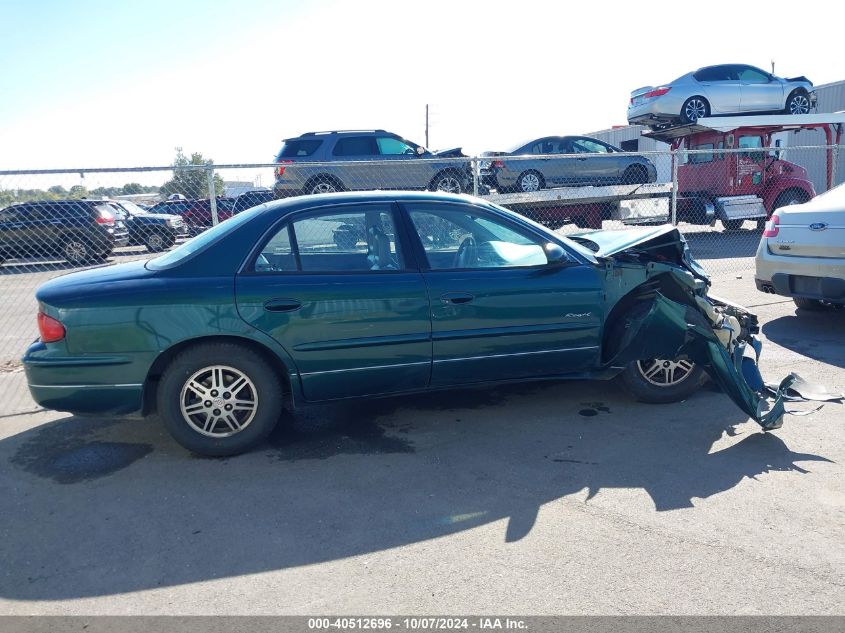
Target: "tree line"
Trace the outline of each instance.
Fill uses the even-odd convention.
[[[210,165],[214,163],[198,152],[192,153],[189,158],[183,153],[182,148],[176,148],[176,154],[173,164],[173,178],[160,186],[146,186],[136,182],[127,183],[121,186],[99,187],[89,190],[83,185],[74,185],[68,189],[61,185],[54,185],[45,190],[36,188],[26,189],[20,188],[0,189],[0,209],[15,203],[44,200],[74,199],[111,197],[123,195],[144,194],[158,194],[164,198],[173,194],[180,194],[188,198],[208,198],[207,171],[199,169],[184,169],[189,166]],[[213,179],[216,197],[224,194],[224,182],[220,175],[215,173]]]

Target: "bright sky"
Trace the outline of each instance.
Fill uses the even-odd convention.
[[[741,61],[767,69],[774,58],[779,76],[806,75],[817,84],[845,79],[840,40],[819,34],[830,4],[798,9],[794,2],[726,2],[657,4],[647,9],[637,2],[575,2],[423,0],[388,1],[172,0],[73,0],[0,0],[2,91],[0,95],[0,169],[169,165],[177,145],[223,163],[271,161],[283,138],[314,130],[379,127],[424,144],[424,104],[431,103],[431,148],[463,146],[466,152],[509,148],[518,141],[551,134],[584,133],[624,123],[630,90],[666,82],[703,65]],[[787,17],[800,12],[805,17],[794,28]]]

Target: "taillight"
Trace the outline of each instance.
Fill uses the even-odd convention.
[[[280,167],[276,168],[275,172],[277,178],[283,176],[286,168],[284,165]],[[291,160],[278,160],[277,163],[285,165],[294,162]]]
[[[779,232],[779,215],[772,215],[770,219],[766,223],[764,231],[762,235],[764,237],[776,237]]]
[[[105,225],[109,225],[113,226],[115,223],[115,218],[109,211],[103,210],[99,210],[98,215],[95,219],[97,224]]]
[[[661,87],[654,90],[648,92],[642,97],[647,98],[651,98],[658,97],[664,95],[670,91],[671,87]]]
[[[491,163],[491,168],[496,168],[503,169],[505,165],[504,166],[504,161],[500,160],[496,160]]]
[[[37,318],[37,323],[41,341],[45,343],[50,343],[62,340],[65,336],[66,332],[65,328],[61,322],[54,318],[47,315],[39,311]]]

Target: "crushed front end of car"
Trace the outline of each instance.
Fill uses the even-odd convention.
[[[774,387],[765,385],[758,367],[762,344],[756,335],[759,331],[757,316],[743,307],[709,294],[710,279],[693,257],[683,236],[675,226],[616,231],[600,231],[576,234],[569,238],[589,248],[605,266],[607,302],[613,307],[609,316],[625,319],[624,328],[608,328],[608,332],[621,332],[616,340],[605,340],[605,349],[611,352],[604,360],[605,368],[620,370],[633,361],[686,358],[704,367],[711,379],[746,413],[767,430],[780,428],[785,411],[784,399],[803,399],[791,389],[796,382],[804,382],[792,373]],[[839,397],[817,388],[816,392],[828,395],[828,401]]]

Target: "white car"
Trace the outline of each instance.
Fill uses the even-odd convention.
[[[845,306],[845,183],[803,204],[785,206],[777,209],[768,222],[757,250],[755,282],[759,291],[791,297],[799,308],[810,310],[821,310],[833,306]]]

